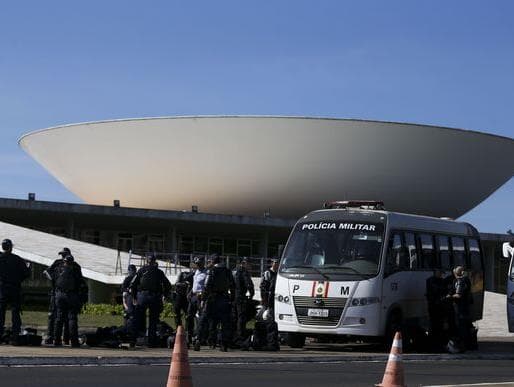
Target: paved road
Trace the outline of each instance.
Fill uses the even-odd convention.
[[[369,386],[381,381],[385,366],[382,362],[346,362],[342,363],[304,364],[293,363],[249,365],[237,364],[217,364],[193,365],[193,380],[195,386],[221,387],[234,386],[256,387],[269,386],[294,387],[320,385],[324,387],[341,386]],[[38,386],[42,387],[69,386],[77,387],[94,386],[124,387],[139,386],[164,386],[167,379],[168,367],[158,366],[115,367],[62,367],[0,368],[0,384],[4,387]],[[433,362],[404,362],[406,383],[411,386],[441,384],[454,384],[514,381],[514,361],[497,361],[455,361]]]

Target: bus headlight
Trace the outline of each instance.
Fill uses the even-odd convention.
[[[279,294],[276,298],[278,302],[282,302],[288,304],[290,304],[290,297],[288,296],[283,296]]]
[[[380,302],[380,299],[377,297],[365,297],[363,298],[353,298],[350,306],[363,306]]]

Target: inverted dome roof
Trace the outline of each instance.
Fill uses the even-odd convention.
[[[112,204],[113,199],[119,199],[122,206],[162,209],[189,209],[196,204],[201,212],[259,215],[270,209],[272,216],[296,217],[319,207],[327,200],[360,199],[375,199],[385,201],[386,209],[437,216],[458,217],[477,205],[514,175],[514,140],[477,132],[423,125],[359,120],[281,117],[172,117],[119,120],[67,125],[37,131],[23,136],[19,141],[21,147],[78,197],[91,204]]]

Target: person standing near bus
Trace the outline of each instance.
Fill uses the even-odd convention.
[[[4,333],[4,327],[6,310],[8,305],[11,307],[12,331],[11,343],[17,344],[22,322],[20,314],[21,312],[21,283],[30,276],[30,268],[21,257],[12,253],[13,245],[11,239],[4,239],[1,245],[3,252],[0,256],[0,338]]]
[[[444,300],[447,294],[447,287],[443,278],[444,272],[440,269],[435,269],[432,276],[426,280],[426,295],[428,306],[428,311],[430,322],[430,333],[434,340],[433,343],[435,349],[441,349],[444,342],[443,332],[445,316],[445,309]]]
[[[458,340],[458,344],[461,351],[465,351],[465,349],[471,345],[471,330],[472,326],[471,313],[471,284],[469,279],[464,274],[464,269],[462,266],[458,266],[452,271],[455,278],[453,283],[454,287],[454,293],[450,296],[453,302],[455,312],[456,332]]]
[[[274,303],[275,288],[277,276],[278,266],[278,259],[271,259],[271,267],[263,274],[260,286],[261,296],[261,302],[263,307],[267,309],[273,309]]]

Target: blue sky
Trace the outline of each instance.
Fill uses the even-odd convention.
[[[26,198],[27,192],[36,192],[39,200],[80,201],[18,147],[17,137],[31,130],[68,123],[131,117],[212,114],[292,115],[371,119],[422,123],[470,129],[514,137],[514,22],[514,2],[510,1],[329,1],[107,1],[5,1],[0,9],[0,139],[3,151],[0,155],[0,197]],[[486,232],[503,232],[514,227],[514,178],[463,218]]]

